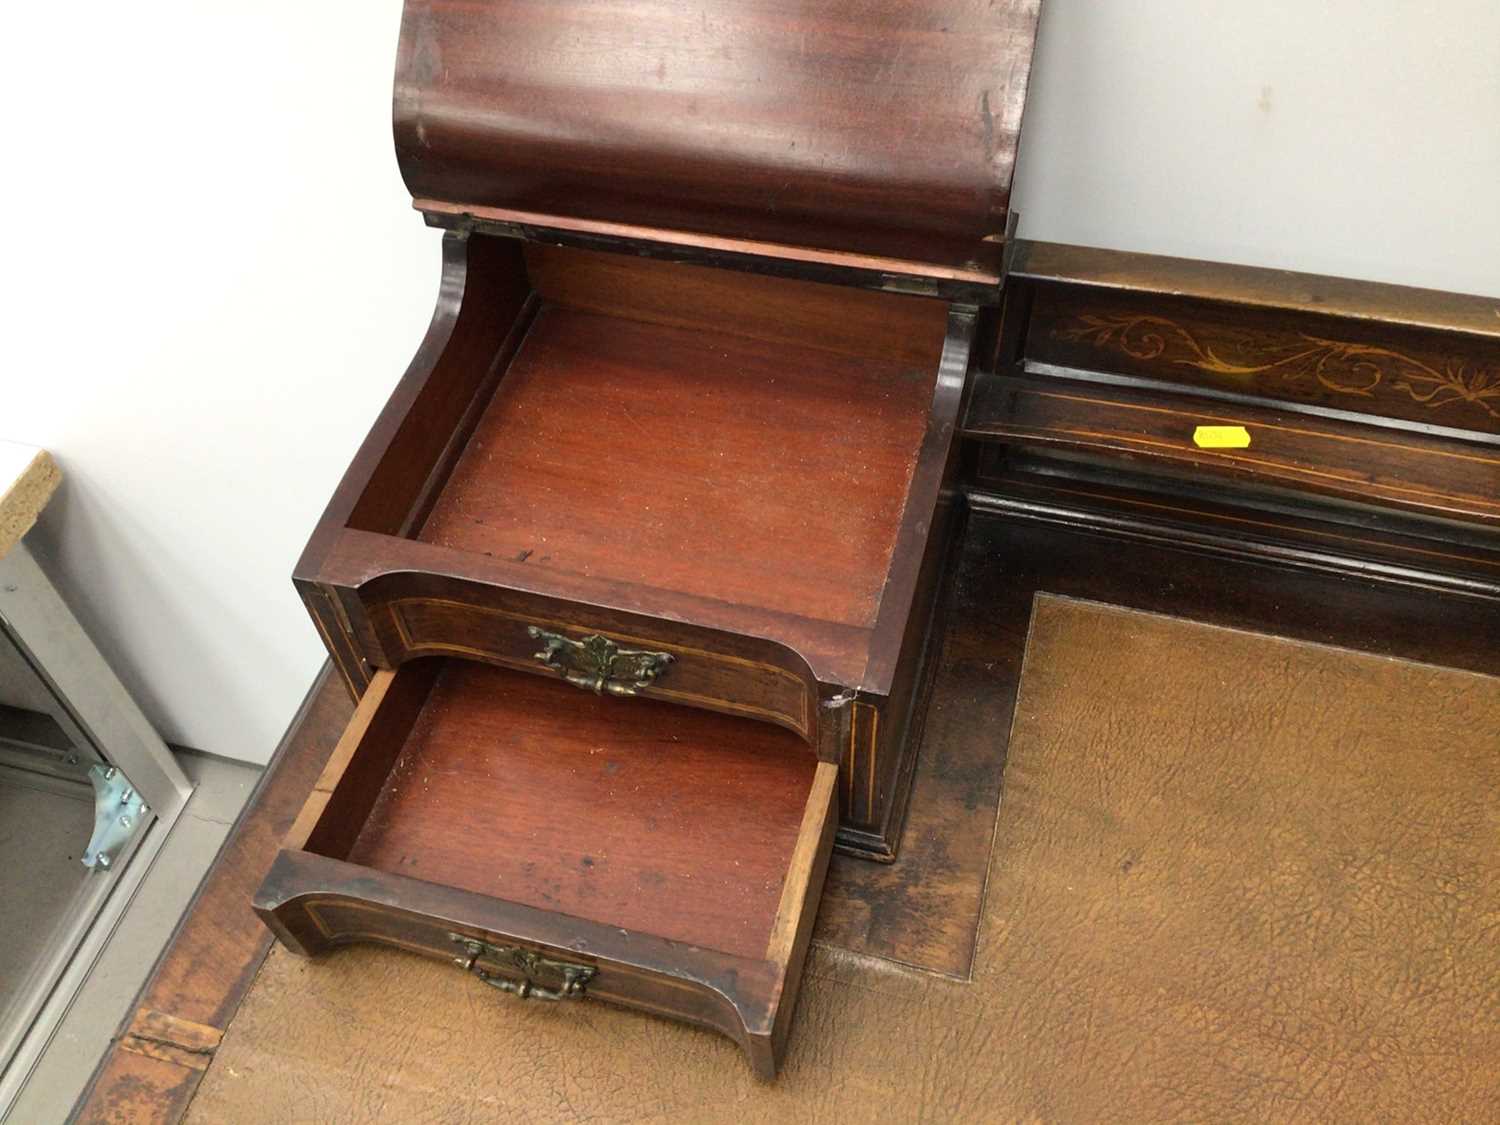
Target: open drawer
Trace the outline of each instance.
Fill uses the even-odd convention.
[[[977,310],[946,301],[462,233],[446,235],[443,295],[426,341],[340,486],[297,569],[298,586],[356,695],[375,673],[420,656],[455,655],[566,679],[595,693],[652,697],[781,725],[844,767],[843,844],[888,859],[899,831],[924,680],[919,671],[947,546],[956,429]]]
[[[376,675],[254,901],[257,912],[289,948],[308,955],[350,942],[381,942],[452,961],[500,989],[531,1000],[607,1000],[724,1031],[742,1045],[759,1075],[773,1077],[785,1040],[833,839],[837,766],[817,759],[800,737],[774,725],[648,700],[617,700],[577,694],[567,684],[463,660],[433,658]]]

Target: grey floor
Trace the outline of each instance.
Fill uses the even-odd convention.
[[[27,1125],[63,1123],[127,1011],[259,777],[260,768],[184,752],[178,761],[197,787],[185,809],[171,829],[162,848],[6,1120]],[[29,878],[24,882],[42,897],[52,892]],[[0,880],[13,878],[9,862],[0,862]],[[93,818],[90,810],[82,838],[86,842]],[[65,855],[77,855],[66,846],[59,853]],[[39,897],[34,903],[40,910],[46,905]]]
[[[0,776],[0,905],[0,1011],[4,1011],[19,991],[32,966],[37,963],[68,914],[68,908],[90,875],[79,860],[93,830],[94,812],[90,786],[44,780],[32,784],[18,771]]]

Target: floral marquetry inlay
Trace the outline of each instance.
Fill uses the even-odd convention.
[[[1260,351],[1208,342],[1169,318],[1138,314],[1104,315],[1085,313],[1054,329],[1053,335],[1061,341],[1114,349],[1133,359],[1187,367],[1213,375],[1271,380],[1292,389],[1320,388],[1335,394],[1372,398],[1382,392],[1394,392],[1433,410],[1462,402],[1500,420],[1500,366],[1453,360],[1436,365],[1384,346],[1329,339],[1302,333]]]

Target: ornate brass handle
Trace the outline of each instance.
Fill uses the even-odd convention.
[[[556,1001],[582,998],[596,971],[592,966],[545,958],[535,951],[519,947],[497,946],[458,934],[449,933],[450,939],[461,947],[465,955],[454,961],[486,984],[524,999]],[[479,965],[480,958],[519,970],[522,975],[519,980],[490,972]],[[548,978],[550,983],[539,983],[538,977]]]
[[[578,641],[531,625],[527,635],[544,643],[543,649],[534,654],[534,659],[561,672],[567,682],[594,693],[630,696],[653,684],[675,659],[670,653],[625,649],[603,635],[591,634]]]
[[[482,970],[476,970],[475,975],[486,984],[524,999],[528,998],[549,1001],[556,1001],[582,998],[586,982],[570,980],[557,988],[551,988],[539,985],[528,979],[517,981],[502,977],[492,976]]]

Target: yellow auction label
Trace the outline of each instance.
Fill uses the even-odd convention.
[[[1194,443],[1200,448],[1209,449],[1242,449],[1250,447],[1251,439],[1249,431],[1243,426],[1204,425],[1196,427],[1193,436]]]

